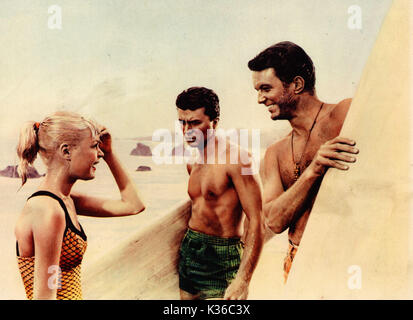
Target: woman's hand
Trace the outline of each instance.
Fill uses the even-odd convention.
[[[105,156],[112,153],[112,140],[111,135],[108,130],[104,127],[103,126],[99,128],[99,136],[100,142],[99,147],[105,155],[104,157],[105,159]]]

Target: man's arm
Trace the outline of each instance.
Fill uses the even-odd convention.
[[[322,178],[328,168],[331,167],[341,170],[348,170],[349,166],[339,161],[350,163],[357,161],[353,155],[359,152],[354,146],[355,142],[349,139],[340,137],[336,137],[321,146],[310,165],[290,188],[284,192],[279,171],[279,167],[274,147],[267,151],[264,160],[264,202],[263,209],[267,225],[274,233],[281,233],[289,227],[294,220],[298,219],[300,215],[304,212],[303,208],[308,200],[314,196],[312,189],[316,182]]]
[[[264,226],[262,216],[262,194],[260,178],[258,174],[252,175],[241,175],[242,166],[231,166],[229,175],[232,180],[244,212],[249,221],[245,239],[245,246],[239,269],[235,278],[227,289],[224,298],[229,300],[246,299],[248,295],[248,287],[254,270],[257,264],[263,246],[264,230]],[[251,165],[243,166],[244,169],[251,169]]]
[[[264,185],[263,208],[266,224],[274,233],[281,233],[288,228],[293,220],[301,210],[305,203],[309,195],[311,188],[317,179],[315,176],[310,176],[306,169],[298,180],[285,192],[282,184],[277,156],[277,144],[269,148],[266,152],[264,159],[263,179]]]

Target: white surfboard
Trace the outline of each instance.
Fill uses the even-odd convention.
[[[409,134],[410,116],[409,40],[411,36],[409,24],[410,0],[395,0],[383,24],[376,42],[362,75],[361,81],[340,135],[354,139],[360,151],[357,163],[351,166],[349,171],[329,170],[324,179],[291,270],[285,290],[285,297],[297,299],[389,299],[413,297],[408,288],[408,250],[409,204],[411,199],[410,184]]]
[[[150,227],[139,232],[112,250],[102,258],[83,270],[82,290],[84,299],[108,299],[112,300],[123,299],[179,299],[179,293],[177,267],[179,246],[187,226],[191,210],[191,204],[190,200],[185,200]]]

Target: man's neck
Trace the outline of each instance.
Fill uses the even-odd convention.
[[[197,158],[196,162],[204,163],[205,164],[210,163],[214,163],[215,159],[215,153],[217,149],[218,138],[215,133],[215,132],[216,131],[211,129],[208,134],[207,138],[205,142],[202,146],[197,147],[198,151],[197,154]]]
[[[292,117],[289,121],[295,134],[299,136],[302,135],[307,135],[310,130],[317,115],[320,110],[322,103],[315,94],[313,95],[306,94],[301,96],[300,95],[296,108]]]

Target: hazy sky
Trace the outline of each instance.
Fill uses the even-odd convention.
[[[0,104],[2,112],[0,123],[0,135],[5,138],[17,136],[19,126],[26,120],[40,121],[46,115],[58,109],[68,109],[91,115],[111,129],[114,137],[130,137],[150,135],[158,128],[173,128],[176,117],[175,103],[176,95],[188,87],[196,85],[209,87],[216,91],[221,101],[221,127],[258,128],[276,130],[280,123],[271,121],[265,108],[257,103],[247,62],[266,47],[280,41],[289,40],[301,45],[313,59],[316,69],[318,97],[328,102],[335,102],[354,95],[361,73],[391,1],[387,0],[271,0],[157,1],[91,1],[81,0],[59,1],[2,1],[0,13]],[[48,7],[53,4],[60,5],[62,12],[62,29],[48,29]],[[362,28],[358,30],[349,29],[347,23],[351,15],[347,9],[352,5],[358,5],[362,10]]]

